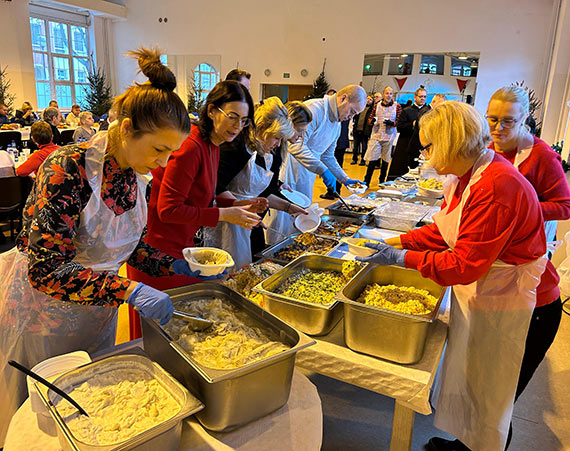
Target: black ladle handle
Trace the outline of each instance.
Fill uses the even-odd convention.
[[[9,360],[8,364],[19,370],[52,390],[64,398],[77,408],[80,414],[90,417],[89,416],[86,411],[74,400],[65,392],[46,380],[36,373],[25,367],[13,360]]]

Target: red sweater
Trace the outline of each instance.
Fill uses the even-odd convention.
[[[463,208],[456,245],[453,250],[449,249],[435,224],[416,229],[401,236],[403,248],[411,250],[405,256],[405,267],[419,270],[423,276],[431,279],[444,286],[472,283],[482,277],[496,260],[515,265],[530,262],[544,255],[546,248],[543,219],[539,203],[533,188],[508,161],[499,155],[495,155],[494,159],[484,171],[480,180],[471,187],[471,193]],[[543,281],[537,292],[537,307],[556,300],[559,295],[557,281],[543,276]],[[462,177],[451,201],[451,206],[455,208],[469,180],[470,171]]]
[[[23,177],[27,176],[36,171],[39,167],[52,152],[60,147],[52,142],[52,143],[41,145],[38,150],[31,154],[29,158],[21,165],[16,169],[16,175]]]
[[[194,235],[201,226],[216,227],[219,217],[219,208],[212,206],[216,188],[219,159],[219,147],[205,141],[201,136],[197,126],[193,126],[190,133],[179,150],[173,153],[165,168],[158,168],[152,172],[153,177],[151,193],[148,209],[147,234],[144,241],[159,250],[177,258],[183,258],[182,250],[187,247],[194,247]],[[149,277],[129,266],[128,271],[129,277],[160,289],[165,289],[197,282],[199,280],[182,276],[160,277]],[[215,197],[218,207],[232,206],[234,200]]]

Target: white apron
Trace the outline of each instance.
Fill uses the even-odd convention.
[[[381,159],[386,162],[391,162],[391,150],[397,135],[397,130],[395,126],[388,127],[383,121],[386,120],[396,121],[397,111],[397,103],[395,102],[391,105],[385,108],[380,101],[377,106],[375,115],[377,119],[373,127],[364,158],[367,161],[375,161]]]
[[[108,307],[81,305],[71,302],[56,300],[32,288],[28,280],[28,256],[14,248],[0,256],[0,272],[2,279],[0,286],[0,403],[0,443],[3,443],[11,417],[27,396],[25,376],[6,364],[11,358],[30,368],[48,357],[83,349],[89,353],[114,345],[116,333],[117,309]],[[147,220],[146,189],[150,177],[137,175],[137,202],[134,208],[118,216],[101,201],[101,189],[104,158],[107,141],[105,131],[93,136],[86,154],[86,174],[93,192],[85,208],[81,213],[79,226],[73,242],[78,250],[74,262],[97,271],[117,271],[136,248]]]
[[[547,246],[552,249],[555,245],[555,240],[557,228],[557,220],[550,220],[545,222],[545,231]],[[516,154],[514,164],[518,171],[520,166],[529,156],[532,152],[533,146],[532,144],[531,146],[524,149]]]
[[[503,451],[505,447],[529,324],[536,301],[536,289],[547,260],[543,257],[535,261],[521,265],[510,265],[496,260],[484,276],[469,285],[455,285],[452,289],[450,324],[446,351],[436,389],[439,393],[434,424],[439,428],[453,435],[474,451]],[[476,161],[469,184],[463,194],[459,205],[452,212],[447,211],[458,182],[457,177],[445,189],[447,207],[434,216],[435,223],[447,244],[452,250],[456,242],[463,208],[470,194],[470,187],[480,179],[482,173],[495,156],[493,150],[488,150]]]
[[[250,237],[252,231],[231,223],[221,221],[215,228],[207,227],[204,232],[205,238],[205,246],[215,247],[223,249],[231,254],[235,263],[235,269],[239,269],[243,266],[252,262]],[[239,200],[254,198],[259,196],[269,185],[273,176],[273,171],[264,169],[255,163],[257,153],[254,152],[244,169],[237,175],[233,179],[228,186],[228,190]],[[273,160],[273,154],[264,154],[266,168],[270,168]]]

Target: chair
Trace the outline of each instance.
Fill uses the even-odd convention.
[[[61,138],[61,142],[65,145],[74,143],[73,137],[75,130],[60,130]]]
[[[4,221],[9,220],[10,226],[10,236],[13,242],[15,238],[15,232],[19,231],[22,225],[22,213],[25,201],[24,192],[24,184],[21,177],[15,176],[11,177],[0,178],[0,221]],[[14,226],[14,220],[19,220],[19,226],[16,230]]]
[[[22,134],[18,131],[0,131],[0,149],[6,150],[9,145],[14,141],[18,150],[22,151]]]

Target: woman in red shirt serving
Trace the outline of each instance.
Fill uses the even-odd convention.
[[[529,94],[519,86],[502,87],[494,93],[488,105],[486,117],[489,125],[493,141],[490,147],[512,163],[534,188],[539,200],[544,220],[547,243],[555,240],[557,221],[570,219],[570,190],[561,163],[561,157],[542,140],[532,135],[525,123],[529,113]],[[526,342],[525,352],[515,398],[515,401],[524,390],[554,340],[561,320],[562,306],[558,287],[559,277],[552,263],[549,260],[537,290],[537,302],[531,322]],[[508,444],[512,433],[512,426],[510,427]]]
[[[434,450],[469,449],[502,451],[505,447],[527,332],[536,300],[536,288],[546,263],[546,244],[542,214],[538,200],[531,185],[509,162],[486,147],[490,137],[487,123],[473,107],[459,102],[444,102],[420,119],[420,140],[432,166],[440,174],[448,174],[448,182],[444,190],[445,200],[440,213],[434,215],[435,223],[388,240],[384,243],[367,244],[379,251],[362,260],[385,265],[396,264],[420,271],[422,275],[444,286],[451,286],[451,314],[447,347],[442,365],[435,421],[436,427],[456,436],[458,440],[451,442],[437,437],[430,439],[426,449]]]
[[[201,226],[215,227],[221,220],[250,229],[259,223],[261,217],[245,208],[257,209],[258,198],[243,200],[227,199],[215,195],[219,158],[219,145],[233,140],[243,128],[252,124],[253,114],[253,102],[248,90],[240,82],[224,81],[217,84],[207,97],[205,104],[200,112],[198,126],[192,126],[190,134],[183,143],[179,151],[175,152],[165,168],[159,168],[153,171],[153,182],[149,206],[147,234],[144,241],[162,251],[183,259],[182,249],[194,246],[194,236]],[[128,265],[127,270],[129,277],[161,290],[199,282],[195,273],[192,277],[181,275],[166,277],[152,277]]]

